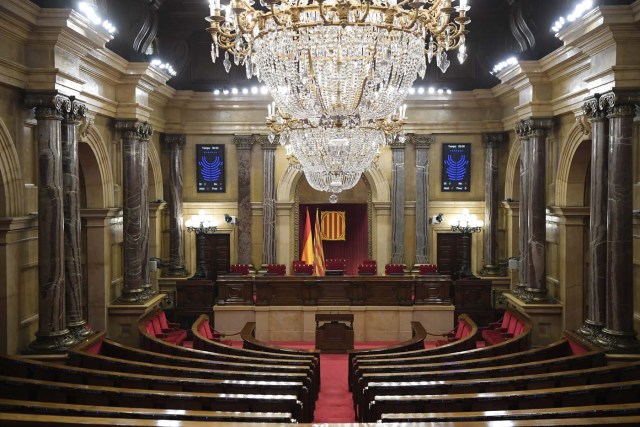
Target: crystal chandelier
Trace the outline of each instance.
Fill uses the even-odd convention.
[[[362,173],[370,167],[378,151],[378,147],[385,144],[385,134],[381,130],[369,128],[339,127],[318,127],[314,128],[302,128],[287,130],[280,134],[280,143],[287,148],[287,153],[296,157],[311,187],[317,190],[332,193],[329,200],[334,203],[338,200],[336,194],[354,187],[360,179]]]
[[[248,78],[255,75],[266,84],[279,109],[291,117],[320,119],[349,116],[370,124],[389,116],[402,104],[417,75],[424,77],[427,65],[434,59],[443,73],[449,66],[448,52],[457,49],[460,63],[466,59],[465,29],[469,21],[467,0],[458,0],[458,6],[452,8],[452,0],[403,1],[391,0],[259,0],[263,9],[255,9],[253,0],[231,0],[229,5],[222,7],[219,0],[210,0],[209,32],[212,36],[212,59],[216,61],[221,47],[224,51],[224,66],[228,72],[231,66],[230,53],[236,65],[244,65]]]

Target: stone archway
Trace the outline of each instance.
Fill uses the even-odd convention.
[[[518,200],[520,199],[520,171],[519,164],[521,152],[521,140],[516,139],[510,151],[507,163],[505,181],[505,199]]]
[[[0,217],[14,217],[24,215],[24,184],[18,154],[10,134],[3,121],[0,118]]]
[[[84,188],[86,204],[85,208],[109,208],[115,205],[114,183],[107,146],[97,129],[91,127],[86,134],[80,137],[78,148],[78,154],[79,162],[84,178]]]
[[[558,170],[556,180],[556,187],[555,198],[557,206],[585,206],[585,186],[588,181],[588,176],[591,158],[591,141],[588,134],[584,132],[584,128],[580,123],[576,123],[571,129],[563,146],[560,156]]]
[[[288,230],[286,241],[280,241],[277,245],[278,262],[288,263],[294,256],[294,232],[295,226],[294,222],[297,217],[294,211],[296,191],[303,173],[298,165],[289,164],[279,181],[276,190],[276,216],[277,220],[276,229],[281,230]],[[371,193],[372,229],[390,235],[391,226],[390,205],[390,184],[384,176],[377,163],[374,163],[371,168],[364,173]],[[377,238],[378,232],[372,232],[372,252],[374,258],[383,260],[390,259],[390,248],[387,238]],[[284,235],[279,232],[279,236]]]
[[[148,145],[148,162],[149,166],[148,173],[148,197],[149,201],[156,201],[163,200],[163,187],[162,172],[159,154],[154,144],[150,142]]]

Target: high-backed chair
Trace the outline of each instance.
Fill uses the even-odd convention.
[[[422,275],[433,274],[437,274],[438,270],[437,265],[433,264],[421,264],[419,267],[419,274]]]
[[[270,275],[274,275],[283,276],[286,274],[286,265],[282,264],[268,264],[266,268],[266,274]]]
[[[326,275],[343,275],[346,269],[346,259],[325,259],[325,265]]]
[[[313,265],[308,264],[304,261],[293,261],[292,271],[294,275],[312,275],[313,273]]]
[[[358,275],[375,275],[377,272],[377,266],[374,264],[361,264],[363,265],[359,265],[357,269]]]
[[[229,272],[230,274],[239,275],[248,275],[249,273],[249,265],[245,264],[234,264],[230,266]]]
[[[385,275],[403,275],[405,272],[406,265],[404,264],[386,264],[385,267]]]

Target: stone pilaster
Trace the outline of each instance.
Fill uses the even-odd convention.
[[[184,239],[183,216],[183,174],[182,155],[184,147],[186,143],[186,136],[183,134],[164,134],[164,141],[170,153],[169,182],[169,190],[170,194],[169,207],[170,247],[170,265],[166,273],[167,276],[178,277],[185,277],[187,273],[184,266]]]
[[[635,352],[640,350],[640,343],[637,339],[633,321],[633,237],[632,233],[633,223],[633,152],[632,148],[633,136],[633,125],[636,106],[640,101],[639,93],[628,93],[620,91],[614,91],[602,95],[599,100],[599,107],[606,112],[609,120],[608,183],[607,226],[607,286],[606,323],[597,339],[599,344],[613,351],[626,352]]]
[[[252,264],[252,245],[251,228],[252,222],[251,218],[252,214],[251,203],[251,150],[255,137],[252,135],[236,135],[233,140],[236,146],[238,163],[237,167],[238,179],[238,222],[237,226],[238,236],[238,262],[241,264]]]
[[[484,266],[480,275],[494,276],[503,275],[507,272],[501,270],[498,264],[498,149],[504,141],[504,133],[488,133],[483,135],[483,141],[485,148],[485,219],[484,242]]]
[[[142,168],[142,158],[147,159],[146,151],[148,140],[152,133],[152,127],[146,123],[133,120],[116,122],[116,129],[121,131],[123,146],[122,152],[123,158],[122,166],[123,170],[123,283],[122,295],[118,298],[118,303],[139,303],[149,298],[147,282],[148,272],[148,266],[142,266],[148,263],[148,209],[146,168]]]
[[[260,142],[263,152],[263,171],[264,175],[263,182],[263,251],[262,264],[272,264],[276,262],[276,198],[275,175],[275,152],[277,145],[277,139],[270,141],[268,138],[260,137]]]
[[[427,255],[429,251],[428,244],[428,220],[430,216],[428,208],[429,202],[429,149],[436,139],[431,135],[412,135],[411,140],[415,145],[416,159],[416,213],[415,226],[416,232],[415,255],[414,264],[423,264],[428,263]]]
[[[25,101],[28,107],[35,107],[35,115],[37,123],[38,181],[38,232],[39,290],[38,294],[39,310],[38,329],[35,340],[29,346],[33,352],[55,352],[64,351],[76,342],[66,326],[65,309],[65,293],[64,214],[63,175],[61,145],[61,123],[64,113],[71,112],[71,99],[54,92],[48,93],[27,93]]]
[[[591,151],[591,186],[589,234],[590,238],[589,253],[589,267],[586,290],[587,296],[587,315],[585,321],[578,331],[582,335],[590,339],[595,339],[604,326],[606,318],[607,260],[607,199],[609,132],[606,112],[599,107],[599,95],[596,96],[586,100],[583,106],[583,110],[591,123],[592,140]]]
[[[397,142],[391,143],[392,157],[392,171],[391,222],[392,226],[391,241],[392,252],[391,257],[391,263],[400,264],[404,263],[404,246],[405,208],[404,204],[405,200],[404,192],[405,190],[405,147],[403,143]]]
[[[546,171],[546,137],[549,130],[552,126],[552,121],[548,119],[529,119],[524,122],[529,131],[529,166],[528,170],[529,176],[527,181],[528,187],[528,226],[529,230],[528,241],[528,253],[527,284],[525,299],[537,302],[548,301],[548,291],[546,281]]]
[[[140,138],[138,164],[142,184],[141,187],[141,237],[142,257],[141,261],[142,273],[142,285],[145,300],[152,296],[155,292],[150,279],[150,267],[149,263],[150,257],[150,252],[149,241],[150,231],[148,185],[148,171],[149,167],[148,156],[148,146],[150,142],[152,131],[151,126],[148,125],[148,131],[141,133]]]
[[[74,338],[79,341],[88,337],[93,332],[88,328],[83,308],[82,252],[80,243],[81,233],[80,202],[79,194],[80,188],[79,182],[78,139],[77,135],[80,119],[86,115],[86,105],[76,100],[71,97],[71,110],[63,114],[64,118],[62,125],[62,152],[64,199],[64,222],[65,274],[66,324]]]

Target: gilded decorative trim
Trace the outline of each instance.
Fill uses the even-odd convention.
[[[167,145],[170,150],[181,149],[186,145],[186,134],[168,134],[164,133],[163,136],[163,142]]]
[[[238,150],[250,150],[254,142],[254,135],[235,135],[233,139],[233,142],[236,146]]]

